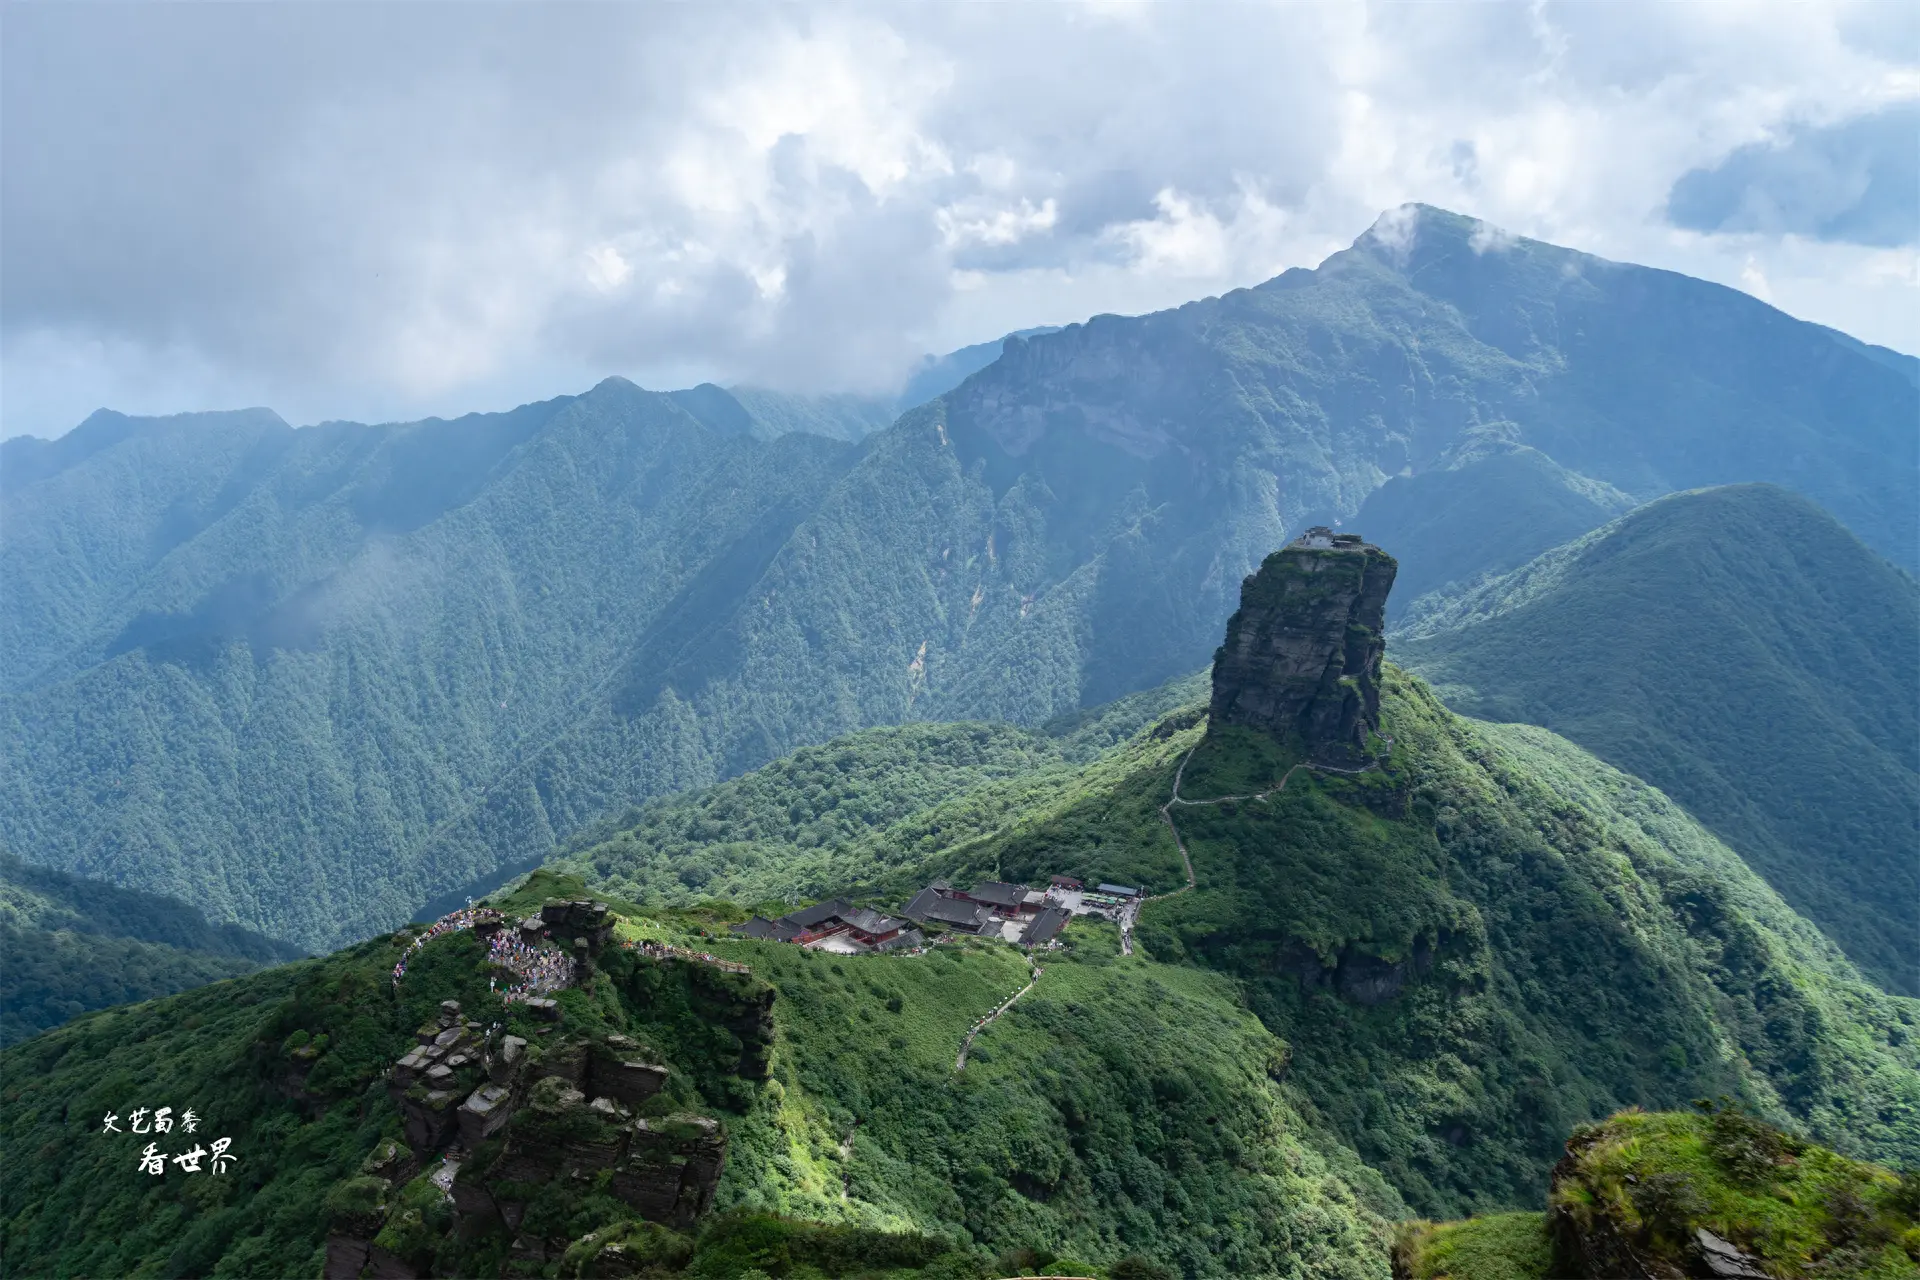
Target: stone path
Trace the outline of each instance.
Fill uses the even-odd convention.
[[[954,1070],[958,1072],[964,1070],[968,1053],[977,1035],[995,1021],[1037,984],[1044,969],[1038,964],[1032,966],[1030,981],[989,1014],[976,1023],[964,1039],[957,1057]]]

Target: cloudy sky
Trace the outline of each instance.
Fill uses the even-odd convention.
[[[1163,307],[1317,263],[1397,203],[1415,199],[1470,213],[1515,232],[1714,279],[1869,340],[1920,353],[1920,4],[1530,3],[787,5],[489,4],[6,4],[0,65],[0,432],[56,435],[102,404],[137,413],[268,404],[293,422],[445,416],[579,390],[612,372],[661,389],[709,379],[801,390],[883,390],[918,357],[1030,325]]]

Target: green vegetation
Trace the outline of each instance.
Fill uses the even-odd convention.
[[[798,395],[745,386],[723,388],[707,382],[690,389],[668,393],[679,406],[713,430],[768,440],[796,431],[853,443],[889,425],[899,413],[895,403],[887,398],[846,394]]]
[[[778,944],[731,942],[714,949],[750,961],[780,992],[782,1059],[760,1108],[737,1128],[724,1194],[734,1203],[815,1218],[855,1211],[876,1225],[907,1224],[951,1238],[971,1238],[993,1254],[1028,1246],[1109,1263],[1134,1252],[1158,1257],[1188,1276],[1377,1275],[1385,1270],[1381,1218],[1399,1208],[1397,1198],[1347,1152],[1301,1125],[1274,1076],[1287,1053],[1238,1003],[1231,985],[1215,974],[1119,957],[1114,931],[1075,926],[1071,951],[1047,957],[1039,985],[974,1042],[965,1072],[954,1076],[954,1055],[969,1025],[1028,981],[1026,967],[1010,947],[981,944],[944,948],[920,957],[836,958]],[[786,1166],[793,1174],[784,1184],[751,1171]]]
[[[1872,979],[1901,994],[1920,994],[1920,699],[1920,588],[1812,504],[1772,486],[1744,485],[1666,497],[1473,590],[1425,603],[1389,641],[1394,658],[1426,677],[1453,708],[1484,719],[1542,724],[1667,792],[1726,841],[1793,906],[1820,926]]]
[[[1913,562],[1916,386],[1863,349],[1730,290],[1520,240],[1485,249],[1471,220],[1419,209],[1311,270],[1151,317],[1111,317],[1018,339],[961,385],[854,444],[784,429],[806,406],[721,392],[745,418],[706,426],[679,401],[612,380],[583,395],[455,421],[292,429],[265,411],[142,421],[104,412],[61,439],[0,444],[0,731],[0,840],[38,862],[193,901],[210,915],[321,949],[399,925],[426,901],[496,879],[625,805],[730,778],[803,746],[876,725],[974,718],[1036,725],[1201,667],[1218,642],[1242,575],[1313,512],[1351,518],[1385,477],[1459,466],[1477,511],[1534,513],[1450,545],[1436,573],[1463,581],[1564,533],[1580,493],[1646,496],[1702,484],[1772,479],[1818,499],[1877,549]],[[1539,451],[1546,478],[1466,466],[1508,444]]]
[[[1207,967],[1236,979],[1249,1007],[1290,1049],[1287,1079],[1313,1118],[1380,1171],[1415,1210],[1432,1215],[1533,1204],[1571,1127],[1630,1105],[1673,1106],[1705,1093],[1743,1096],[1762,1114],[1849,1153],[1896,1161],[1920,1158],[1920,1003],[1880,994],[1731,852],[1664,796],[1540,729],[1476,724],[1449,714],[1420,683],[1389,667],[1383,707],[1394,747],[1389,770],[1348,777],[1302,769],[1265,801],[1181,804],[1172,810],[1195,863],[1199,887],[1146,906],[1135,939],[1156,961]],[[817,849],[801,839],[841,810],[867,812],[862,779],[886,777],[886,795],[913,793],[870,761],[897,730],[858,735],[785,765],[655,808],[653,819],[562,861],[592,881],[664,903],[695,901],[694,891],[661,873],[684,862],[715,868],[700,890],[772,906],[850,886],[893,907],[932,876],[996,875],[1035,883],[1056,872],[1178,890],[1185,879],[1160,809],[1190,748],[1182,796],[1190,803],[1271,789],[1298,759],[1266,736],[1234,728],[1207,736],[1192,708],[1170,714],[1086,765],[981,781],[940,803]],[[699,823],[735,804],[756,814],[757,861],[739,860]],[[917,729],[913,750],[936,761],[942,732],[960,748],[981,730],[967,725]]]
[[[1449,466],[1415,475],[1393,477],[1370,495],[1347,524],[1394,555],[1399,565],[1388,613],[1397,618],[1429,592],[1516,568],[1536,555],[1598,527],[1636,504],[1615,487],[1573,474],[1536,449],[1492,443],[1458,453]]]
[[[297,949],[231,925],[211,925],[188,904],[77,878],[0,854],[0,1048],[87,1011],[156,997],[253,971],[267,964],[296,958]]]
[[[1703,1228],[1748,1253],[1775,1276],[1920,1277],[1920,1181],[1838,1155],[1762,1124],[1735,1108],[1702,1104],[1706,1114],[1623,1114],[1577,1131],[1568,1142],[1568,1165],[1557,1173],[1548,1219],[1556,1240],[1557,1270],[1564,1274],[1609,1275],[1624,1253],[1673,1263],[1689,1261],[1700,1251],[1695,1233]]]
[[[1577,1131],[1568,1142],[1569,1162],[1556,1179],[1548,1220],[1556,1242],[1557,1269],[1574,1274],[1607,1274],[1624,1252],[1665,1260],[1687,1260],[1698,1252],[1695,1231],[1703,1228],[1747,1252],[1775,1275],[1917,1276],[1920,1270],[1920,1185],[1872,1165],[1852,1161],[1759,1123],[1737,1109],[1705,1105],[1706,1115],[1625,1113]]]
[[[689,1238],[642,1224],[589,1183],[556,1179],[536,1189],[522,1226],[573,1242],[545,1274],[586,1274],[610,1245],[691,1277],[862,1275],[978,1280],[1031,1259],[1083,1259],[1114,1275],[1341,1276],[1383,1278],[1393,1193],[1338,1144],[1303,1124],[1276,1074],[1287,1050],[1241,1007],[1223,976],[1118,956],[1115,934],[1090,929],[1049,959],[1040,986],[976,1041],[967,1070],[956,1077],[953,1056],[971,1023],[1028,980],[1026,966],[1010,947],[953,945],[921,956],[837,957],[769,944],[707,939],[716,919],[710,910],[645,911],[616,902],[629,916],[620,934],[710,948],[754,965],[752,977],[717,974],[710,980],[776,988],[773,1075],[763,1083],[727,1074],[740,1043],[688,1001],[690,966],[652,961],[610,944],[591,986],[562,993],[563,1028],[591,1035],[617,1029],[650,1047],[675,1073],[652,1107],[720,1116],[732,1143],[714,1215]],[[401,1124],[381,1077],[445,998],[538,1042],[538,1028],[490,998],[475,938],[453,933],[416,953],[396,997],[386,977],[411,935],[400,933],[339,953],[162,1000],[85,1016],[0,1055],[0,1144],[35,1156],[0,1168],[0,1265],[8,1275],[315,1274],[328,1221],[386,1221],[375,1243],[438,1274],[491,1274],[510,1258],[501,1234],[451,1231],[453,1209],[423,1176],[393,1189],[370,1173],[394,1161]],[[124,1132],[133,1107],[198,1111],[200,1140],[228,1136],[241,1160],[229,1176],[141,1175],[135,1166],[146,1137]],[[541,871],[502,901],[509,912],[580,892],[579,882]],[[499,1144],[484,1144],[471,1161],[483,1175]],[[543,1124],[538,1095],[524,1119]],[[100,1132],[110,1111],[123,1132]]]
[[[1001,828],[1014,815],[1030,818],[1069,793],[1084,767],[1112,768],[1102,760],[1149,722],[1204,691],[1203,673],[1095,710],[1062,717],[1038,732],[987,724],[919,724],[857,733],[792,755],[733,781],[660,801],[589,827],[548,864],[580,875],[607,891],[650,905],[690,904],[710,897],[763,905],[778,913],[788,899],[911,892],[930,871],[952,869],[952,848]],[[1103,820],[1064,843],[1061,864],[1101,878],[1127,877],[1172,888],[1179,878],[1178,863],[1137,858],[1140,841],[1111,836]],[[1143,827],[1159,822],[1148,806],[1132,816]],[[1161,724],[1198,723],[1190,711]]]
[[[1920,1274],[1920,1176],[1853,1161],[1755,1120],[1737,1107],[1700,1100],[1694,1113],[1643,1113],[1633,1109],[1576,1130],[1567,1144],[1568,1158],[1555,1168],[1548,1212],[1495,1214],[1447,1223],[1406,1222],[1397,1229],[1394,1250],[1396,1280],[1519,1280],[1633,1274],[1701,1275],[1707,1247],[1721,1251],[1722,1263],[1759,1268],[1774,1277],[1912,1277]]]
[[[1545,1214],[1538,1212],[1512,1212],[1443,1223],[1416,1221],[1400,1224],[1395,1241],[1396,1280],[1549,1280],[1553,1276],[1551,1243],[1545,1231]]]

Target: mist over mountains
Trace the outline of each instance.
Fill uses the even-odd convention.
[[[0,836],[23,859],[191,900],[213,915],[316,948],[401,922],[422,902],[532,858],[613,807],[725,778],[846,730],[923,719],[993,718],[1029,725],[1159,683],[1205,664],[1248,569],[1305,523],[1368,520],[1404,533],[1402,595],[1510,569],[1652,497],[1705,485],[1769,480],[1819,503],[1867,545],[1909,571],[1920,541],[1914,364],[1704,282],[1492,234],[1470,218],[1409,206],[1315,269],[1148,317],[1107,317],[1019,339],[952,389],[869,435],[854,408],[835,416],[726,391],[746,425],[712,395],[655,394],[614,378],[584,394],[448,422],[293,429],[262,411],[138,420],[102,412],[60,440],[0,444],[6,799]]]

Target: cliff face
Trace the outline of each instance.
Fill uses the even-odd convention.
[[[1397,568],[1394,558],[1355,537],[1316,530],[1266,558],[1257,572],[1244,580],[1240,608],[1229,621],[1225,642],[1215,654],[1211,723],[1245,725],[1300,744],[1314,761],[1339,767],[1359,767],[1373,758],[1367,739],[1378,728],[1380,671],[1384,650],[1384,610]]]

